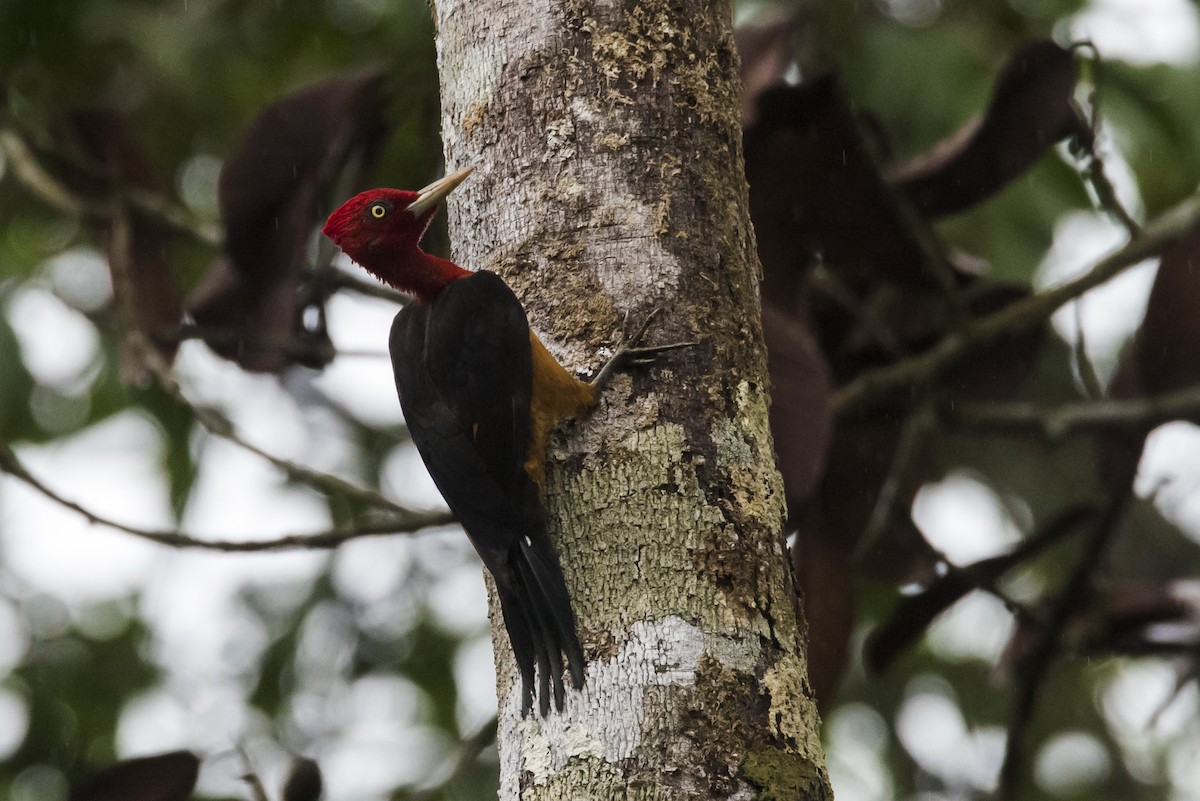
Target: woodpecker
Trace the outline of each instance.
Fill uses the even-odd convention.
[[[547,716],[551,688],[558,711],[564,707],[564,661],[572,686],[580,690],[585,680],[585,661],[560,563],[547,533],[542,494],[547,434],[560,420],[581,417],[596,406],[600,390],[618,366],[652,360],[658,353],[681,345],[635,348],[650,319],[622,344],[590,383],[579,379],[559,364],[530,328],[521,302],[498,275],[484,270],[473,272],[422,250],[419,244],[441,201],[471,173],[470,166],[415,192],[390,189],[365,190],[331,213],[322,231],[348,256],[379,279],[414,298],[394,317],[389,344],[400,403],[412,439],[439,491],[457,517],[495,581],[503,616],[522,682],[522,716],[531,710],[536,676],[540,713]]]

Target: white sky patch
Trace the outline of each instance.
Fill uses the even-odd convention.
[[[14,292],[7,306],[7,316],[18,338],[23,363],[39,383],[58,387],[77,383],[99,355],[99,339],[94,326],[83,314],[69,307],[61,300],[45,289],[27,286]]]
[[[150,753],[185,748],[193,745],[189,733],[187,705],[163,688],[155,688],[130,698],[123,708],[116,735],[117,752],[125,754]]]
[[[156,634],[154,653],[159,662],[175,669],[192,681],[200,677],[229,678],[245,667],[245,662],[266,646],[266,637],[256,622],[238,611],[235,601],[238,589],[256,578],[261,583],[291,579],[297,581],[312,577],[316,571],[318,555],[301,553],[277,554],[282,559],[268,560],[267,555],[240,556],[212,553],[189,552],[175,554],[161,566],[147,584],[140,612],[151,622]],[[246,649],[257,649],[247,656]]]
[[[23,741],[27,731],[29,720],[29,714],[28,705],[22,697],[11,690],[0,688],[0,759],[7,759],[19,748]]]
[[[1149,435],[1139,466],[1134,490],[1142,497],[1153,497],[1155,505],[1168,520],[1178,526],[1194,540],[1200,542],[1200,465],[1195,457],[1200,447],[1200,427],[1184,421],[1175,421],[1158,427]]]
[[[332,577],[335,586],[340,595],[361,605],[369,605],[383,602],[394,593],[411,571],[412,557],[410,552],[412,543],[408,537],[392,537],[366,538],[350,541],[337,550]]]
[[[98,310],[112,299],[112,287],[106,259],[95,249],[89,246],[80,246],[64,251],[48,260],[43,268],[55,293],[72,307],[86,311]]]
[[[346,728],[317,758],[325,775],[328,801],[355,801],[387,798],[392,787],[398,784],[415,784],[424,780],[431,769],[445,759],[452,747],[443,733],[420,723],[426,714],[427,700],[422,691],[406,679],[392,676],[366,676],[354,681],[343,706]]]
[[[338,352],[353,352],[353,355],[339,356],[313,383],[357,419],[371,426],[382,427],[399,425],[402,421],[388,350],[390,327],[399,307],[393,302],[341,293],[333,297],[327,307],[328,332]]]
[[[991,595],[977,591],[967,595],[934,621],[928,630],[927,637],[930,647],[943,658],[957,660],[973,658],[982,660],[990,664],[997,664],[1006,647],[1014,625],[1011,615],[1000,600]]]
[[[411,508],[427,510],[434,509],[448,509],[415,448],[408,444],[400,444],[387,455],[382,467],[380,483],[382,489],[387,496],[400,504]]]
[[[84,517],[63,507],[9,476],[0,480],[0,522],[8,568],[19,577],[69,603],[87,603],[133,592],[162,553],[161,547],[87,522]],[[153,424],[134,412],[123,412],[78,434],[47,445],[18,447],[17,453],[32,474],[64,496],[99,514],[136,527],[171,528],[171,519],[166,486],[159,463],[160,436]]]
[[[452,665],[458,692],[457,724],[463,732],[472,732],[496,715],[498,703],[497,698],[493,647],[489,632],[485,629],[480,635],[466,638],[457,648]]]
[[[431,589],[428,597],[431,616],[440,628],[453,634],[460,636],[486,629],[487,619],[487,597],[482,575],[482,568],[478,559],[471,558],[464,561],[443,575],[439,576],[439,581]]]
[[[199,473],[183,522],[184,529],[195,535],[234,540],[322,530],[330,525],[329,511],[313,490],[288,485],[278,470],[255,455],[227,441],[214,438],[205,442]]]
[[[837,707],[825,726],[827,766],[835,796],[840,801],[889,801],[895,796],[892,777],[887,765],[887,750],[890,740],[886,721],[873,709],[863,703],[851,703]]]
[[[1151,260],[1127,269],[1113,279],[1087,293],[1076,301],[1064,305],[1052,318],[1053,327],[1066,342],[1074,344],[1078,339],[1078,320],[1081,316],[1087,355],[1103,380],[1107,380],[1115,366],[1120,348],[1136,330],[1143,316],[1155,274],[1157,261]],[[1034,288],[1039,291],[1064,283],[1086,272],[1103,256],[1121,246],[1128,239],[1124,229],[1104,215],[1090,212],[1069,212],[1061,217],[1056,225],[1053,244],[1034,277]],[[1077,318],[1077,303],[1081,312]]]
[[[1173,798],[1190,800],[1200,798],[1200,771],[1196,770],[1200,762],[1200,732],[1194,726],[1185,736],[1170,746],[1168,758],[1168,774],[1174,793]]]
[[[1163,753],[1169,749],[1187,751],[1189,741],[1195,743],[1200,734],[1196,716],[1200,713],[1200,697],[1194,679],[1176,692],[1179,679],[1176,668],[1167,662],[1149,659],[1122,662],[1111,678],[1100,689],[1099,702],[1110,733],[1121,746],[1122,761],[1134,777],[1146,783],[1161,782]],[[1176,782],[1177,798],[1199,797],[1198,776],[1192,775]],[[1195,774],[1193,759],[1191,773]]]
[[[1100,694],[1101,708],[1113,734],[1120,739],[1141,738],[1151,735],[1158,737],[1167,737],[1181,733],[1184,728],[1194,723],[1193,718],[1200,710],[1200,699],[1194,687],[1174,696],[1178,678],[1176,669],[1167,662],[1147,659],[1123,663],[1111,679],[1104,683]]]
[[[996,786],[1004,749],[1004,729],[997,727],[968,728],[956,701],[942,690],[941,682],[927,682],[918,677],[911,685],[908,696],[902,704],[896,718],[896,730],[901,743],[921,768],[938,777],[953,787],[971,787],[990,793]]]
[[[1194,4],[1186,0],[1092,0],[1081,12],[1064,21],[1068,40],[1091,40],[1096,44],[1102,57],[1141,65],[1162,63],[1177,65],[1187,65],[1195,62],[1200,54],[1200,24]]]
[[[303,462],[309,442],[307,422],[293,398],[274,376],[246,373],[230,362],[218,358],[198,342],[191,342],[182,349],[176,361],[176,371],[185,395],[192,404],[217,406],[233,424],[242,438],[275,456]]]
[[[1079,730],[1056,734],[1038,752],[1034,767],[1034,774],[1038,785],[1053,795],[1059,797],[1078,797],[1090,787],[1094,787],[1104,782],[1111,772],[1111,759],[1106,747],[1093,735]]]
[[[925,485],[919,490],[913,504],[913,518],[931,544],[942,552],[953,563],[963,565],[1001,553],[1021,538],[1021,532],[1011,519],[1002,501],[991,488],[962,472],[948,474],[942,481]]]

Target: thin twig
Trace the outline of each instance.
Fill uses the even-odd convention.
[[[933,422],[932,405],[926,399],[906,419],[886,477],[881,487],[866,527],[854,551],[855,560],[860,563],[870,554],[889,531],[899,500],[909,501],[908,497],[900,497],[906,480],[912,481],[912,474],[909,469],[918,450],[918,445],[931,428]]]
[[[1083,553],[1057,598],[1037,641],[1025,665],[1017,688],[1013,716],[1009,725],[1006,749],[999,780],[999,798],[1011,801],[1018,798],[1025,762],[1025,739],[1040,695],[1067,623],[1076,609],[1087,601],[1093,573],[1103,557],[1131,496],[1131,488],[1127,488],[1110,498],[1101,517],[1085,542]]]
[[[1105,399],[1075,402],[1052,406],[1028,402],[984,402],[960,401],[942,411],[943,421],[950,425],[982,430],[996,430],[1005,432],[1026,430],[1054,441],[1076,432],[1115,429],[1145,430],[1169,421],[1200,419],[1200,387],[1188,388],[1156,396],[1125,400]]]
[[[348,349],[336,349],[327,341],[314,338],[308,339],[295,335],[273,332],[252,333],[240,328],[189,324],[183,324],[159,334],[163,340],[181,342],[187,340],[199,340],[212,345],[240,345],[278,349],[292,357],[316,358],[326,362],[336,358],[354,357],[389,358],[389,354],[383,349],[364,350]]]
[[[1002,339],[1040,326],[1062,305],[1109,280],[1131,266],[1157,255],[1177,242],[1200,222],[1200,194],[1189,197],[1148,224],[1137,237],[1102,259],[1087,273],[1073,280],[1011,304],[998,312],[985,316],[963,330],[950,333],[928,351],[888,366],[867,371],[834,394],[830,407],[838,417],[859,413],[909,387],[927,385],[943,372],[974,351]]]
[[[425,528],[451,524],[454,519],[452,515],[442,512],[423,512],[407,511],[403,514],[350,526],[309,533],[280,535],[245,541],[206,540],[175,530],[159,530],[136,527],[102,516],[67,498],[50,488],[30,472],[6,443],[0,443],[0,472],[7,473],[61,506],[79,514],[91,523],[108,527],[158,544],[176,548],[189,548],[228,552],[254,552],[299,549],[331,549],[349,540],[362,537],[402,533],[411,534]]]
[[[240,778],[249,786],[253,801],[270,801],[269,797],[261,780],[250,759],[247,751],[243,745],[239,743],[237,750],[241,758],[244,769],[244,773]]]
[[[465,769],[475,762],[481,752],[496,740],[498,719],[494,717],[461,742],[454,755],[443,763],[442,767],[436,772],[443,775],[436,783],[424,786],[411,792],[398,794],[403,801],[427,801],[437,796]]]
[[[1089,87],[1086,107],[1072,101],[1072,107],[1079,122],[1080,134],[1073,139],[1071,147],[1073,153],[1079,160],[1079,170],[1082,178],[1092,189],[1099,207],[1119,222],[1133,238],[1140,233],[1141,227],[1121,202],[1114,186],[1108,177],[1105,165],[1097,150],[1100,131],[1100,83],[1099,76],[1103,63],[1094,42],[1084,41],[1074,45],[1072,49],[1077,54],[1087,49],[1092,55],[1083,57],[1084,77]]]
[[[821,293],[850,314],[868,337],[890,357],[899,358],[906,355],[907,351],[903,342],[897,335],[890,323],[880,319],[880,314],[869,306],[831,270],[822,262],[818,261],[809,271],[807,279],[813,291]]]
[[[1080,381],[1084,391],[1085,397],[1092,399],[1100,399],[1104,397],[1103,385],[1087,352],[1087,342],[1085,330],[1083,323],[1083,309],[1084,299],[1081,298],[1074,303],[1073,308],[1074,313],[1075,341],[1072,349]]]
[[[407,303],[407,296],[381,283],[361,279],[338,270],[331,270],[326,278],[322,276],[322,280],[328,280],[336,289],[346,289],[365,296],[386,300],[402,304]]]
[[[254,347],[277,350],[294,359],[316,359],[324,363],[331,361],[342,353],[336,351],[330,342],[318,338],[306,339],[295,334],[275,331],[249,331],[244,328],[200,325],[189,323],[166,329],[157,333],[161,338],[180,342],[191,339],[201,340],[212,346],[231,346]]]
[[[10,127],[0,127],[0,151],[11,164],[15,176],[32,193],[46,203],[72,216],[105,220],[111,219],[116,205],[111,201],[86,198],[66,187],[39,163],[31,148],[19,132]],[[219,227],[201,221],[184,207],[163,196],[145,189],[124,188],[115,186],[111,188],[117,200],[127,202],[130,206],[176,230],[186,233],[206,245],[217,247],[222,244],[223,237]]]
[[[212,433],[226,439],[272,464],[293,480],[298,481],[328,494],[348,498],[402,516],[410,512],[374,490],[360,487],[339,477],[288,460],[271,453],[242,438],[237,432],[231,421],[214,408],[192,404],[187,398],[168,365],[156,352],[146,354],[145,364],[165,391],[177,401],[187,407],[201,424]]]
[[[1075,531],[1092,512],[1089,507],[1077,506],[1063,511],[1005,554],[988,558],[960,567],[944,559],[946,571],[917,594],[902,598],[888,620],[873,631],[868,638],[865,652],[868,668],[873,671],[884,670],[925,631],[933,620],[971,591],[978,589],[997,597],[1013,615],[1026,625],[1038,622],[1028,608],[1010,597],[999,586],[1001,577],[1018,566],[1028,562]]]

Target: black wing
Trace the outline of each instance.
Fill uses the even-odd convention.
[[[532,360],[527,319],[522,306],[510,289],[494,274],[482,271],[448,285],[431,304],[410,303],[397,315],[392,328],[390,347],[400,401],[410,433],[437,487],[458,518],[497,583],[506,625],[522,676],[524,709],[530,705],[535,661],[539,665],[542,714],[548,710],[550,681],[560,710],[563,698],[561,653],[566,652],[574,685],[583,685],[583,658],[561,569],[546,532],[538,489],[524,469],[529,443]]]
[[[523,487],[528,478],[523,467],[529,443],[529,412],[532,376],[529,330],[524,310],[511,290],[494,274],[481,272],[456,281],[442,291],[432,304],[411,303],[399,312],[393,325],[390,347],[401,406],[414,440],[441,494],[474,539],[486,564],[496,572],[493,561],[510,551],[509,530],[531,524]]]

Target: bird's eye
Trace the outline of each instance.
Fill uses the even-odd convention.
[[[383,203],[378,201],[371,204],[369,208],[369,212],[372,217],[376,219],[382,219],[388,214],[388,207]]]

